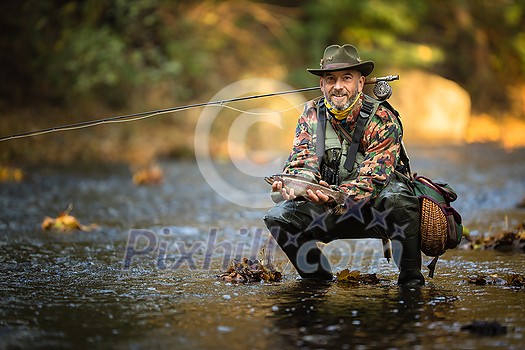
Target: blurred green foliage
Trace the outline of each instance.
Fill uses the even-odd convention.
[[[314,85],[317,81],[305,72],[305,67],[316,67],[324,48],[331,43],[352,43],[357,46],[362,57],[374,59],[379,73],[396,73],[388,69],[396,67],[417,67],[440,74],[459,83],[471,94],[475,111],[497,111],[508,106],[509,89],[525,80],[525,3],[520,0],[378,0],[358,1],[352,0],[224,1],[118,0],[110,1],[88,0],[60,0],[52,1],[26,0],[22,1],[4,1],[0,6],[0,63],[2,67],[0,97],[3,107],[41,103],[63,106],[74,105],[80,101],[96,101],[112,107],[121,107],[144,98],[144,92],[157,90],[174,103],[207,98],[228,83],[247,77],[271,77],[284,80],[298,87]]]

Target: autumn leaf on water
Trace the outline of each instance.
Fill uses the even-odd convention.
[[[337,282],[342,282],[354,284],[376,284],[380,283],[380,280],[375,273],[373,274],[363,274],[358,270],[354,270],[350,271],[349,269],[345,269],[336,274],[336,278]]]
[[[4,166],[0,166],[0,182],[20,182],[24,179],[24,174],[22,170],[18,168],[8,167]]]
[[[135,185],[158,185],[162,183],[164,174],[159,165],[153,165],[148,167],[137,170],[133,175],[132,180]]]
[[[70,215],[71,210],[72,212],[73,205],[69,203],[69,206],[55,218],[53,218],[46,216],[43,220],[41,226],[43,230],[48,230],[59,231],[63,232],[70,231],[79,230],[87,232],[96,227],[97,225],[93,224],[86,226],[81,224],[74,216]]]

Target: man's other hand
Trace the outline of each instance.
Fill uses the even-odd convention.
[[[313,202],[314,203],[320,204],[324,204],[330,201],[331,198],[319,190],[315,191],[315,192],[311,190],[307,190],[307,199]],[[319,184],[326,187],[330,187],[328,183],[322,180],[319,183]]]

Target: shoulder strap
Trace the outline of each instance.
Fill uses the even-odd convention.
[[[352,171],[354,162],[357,155],[358,150],[360,141],[364,133],[365,127],[370,116],[374,108],[373,104],[365,99],[361,108],[359,118],[356,125],[349,148],[348,149],[346,159],[344,166],[348,171]]]
[[[317,113],[318,123],[316,131],[316,155],[320,163],[325,151],[325,141],[326,119],[326,106],[321,98],[317,104]]]

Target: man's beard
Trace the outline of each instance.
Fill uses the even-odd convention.
[[[354,102],[356,100],[359,93],[357,90],[356,90],[353,95],[350,96],[347,101],[343,106],[337,106],[330,97],[325,96],[325,98],[329,101],[330,105],[336,109],[336,110],[343,111],[350,107]]]

